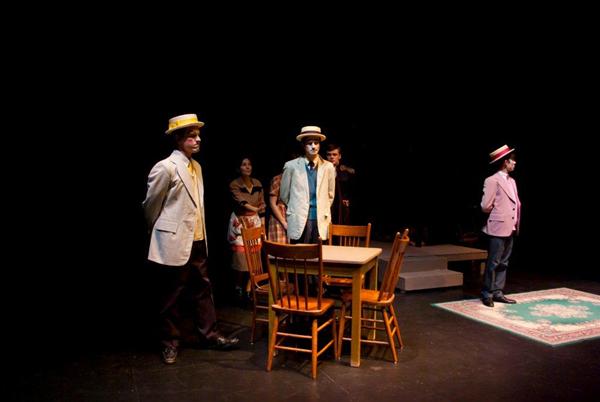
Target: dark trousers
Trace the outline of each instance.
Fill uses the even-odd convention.
[[[306,244],[317,244],[319,235],[318,229],[318,225],[317,220],[308,219],[302,234],[298,240],[290,239],[290,244],[297,244],[301,243]],[[322,239],[325,241],[328,239]]]
[[[218,333],[216,327],[216,316],[210,280],[208,274],[207,253],[205,241],[194,241],[190,258],[184,266],[180,267],[160,266],[160,285],[163,289],[160,308],[160,335],[162,343],[177,346],[183,337],[183,323],[191,311],[194,327],[200,336],[206,340],[216,337]],[[185,308],[185,303],[190,303],[189,309]]]
[[[514,235],[506,237],[489,236],[489,241],[488,256],[484,276],[482,292],[482,298],[488,298],[492,296],[502,296],[506,280],[506,271],[508,267],[510,255],[512,251]]]
[[[350,206],[343,205],[343,200],[339,199],[337,195],[331,210],[332,216],[332,223],[336,224],[349,225],[351,224],[350,217]]]

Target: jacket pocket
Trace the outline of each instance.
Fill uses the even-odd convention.
[[[156,230],[168,232],[175,233],[177,232],[178,224],[177,222],[169,220],[163,219],[159,219],[156,223],[155,228]]]

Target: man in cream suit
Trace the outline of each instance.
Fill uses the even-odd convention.
[[[175,149],[169,157],[157,163],[152,169],[148,177],[146,198],[143,203],[145,215],[151,235],[148,259],[158,264],[161,277],[160,284],[163,288],[160,309],[162,353],[163,361],[168,364],[175,363],[182,334],[182,316],[185,310],[181,308],[182,300],[189,295],[194,304],[193,317],[196,328],[200,336],[212,346],[219,349],[226,349],[236,344],[239,339],[223,337],[218,331],[210,281],[208,274],[205,218],[204,213],[202,172],[200,164],[191,156],[200,150],[200,128],[205,124],[198,120],[196,114],[185,114],[170,119],[167,134],[173,137],[175,144]]]
[[[280,198],[287,206],[286,214],[288,227],[287,235],[291,243],[316,243],[319,237],[324,240],[328,238],[328,230],[331,219],[331,207],[335,194],[335,166],[319,156],[320,144],[326,137],[318,126],[304,126],[296,139],[302,143],[304,150],[304,156],[285,162],[280,189]]]
[[[490,154],[491,164],[498,163],[498,171],[493,175],[485,179],[481,204],[482,212],[489,214],[486,223],[482,230],[489,238],[488,257],[485,270],[482,294],[482,303],[488,307],[493,307],[495,302],[514,304],[515,300],[507,298],[502,292],[506,281],[506,272],[512,250],[514,235],[518,233],[520,223],[521,205],[515,180],[508,175],[514,171],[516,163],[514,152],[505,144]]]

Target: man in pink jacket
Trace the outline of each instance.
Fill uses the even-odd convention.
[[[485,179],[481,204],[482,212],[489,214],[482,230],[489,238],[488,258],[486,264],[482,292],[482,303],[488,307],[493,307],[495,302],[514,304],[516,301],[505,296],[503,290],[506,280],[506,272],[512,250],[514,235],[518,233],[520,221],[521,204],[519,198],[515,180],[509,174],[514,171],[516,163],[514,151],[505,144],[490,154],[490,164],[498,164],[498,170],[495,174]]]

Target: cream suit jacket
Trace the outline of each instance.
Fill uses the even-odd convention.
[[[300,238],[308,218],[309,206],[309,191],[305,158],[302,156],[285,163],[281,181],[280,198],[287,206],[286,214],[288,226],[287,234],[288,238],[296,240]],[[319,235],[325,241],[328,237],[328,230],[331,219],[331,207],[335,194],[335,168],[332,163],[319,157],[319,162],[317,172],[317,218]]]
[[[193,190],[192,177],[188,169],[189,160],[180,150],[174,150],[169,157],[157,163],[152,169],[148,177],[148,185],[146,198],[143,203],[144,211],[148,226],[151,230],[151,235],[148,259],[164,265],[177,266],[184,266],[190,257],[194,234],[197,207],[200,209],[202,230],[206,242],[206,233],[203,198],[203,184],[201,167],[199,163],[191,159],[196,172],[197,188],[197,195]]]
[[[519,230],[521,211],[521,203],[519,199],[515,180],[509,176],[507,181],[498,171],[497,173],[485,179],[481,204],[482,211],[489,214],[485,226],[481,229],[485,233],[494,236],[503,237],[507,237],[511,235],[514,227]]]

